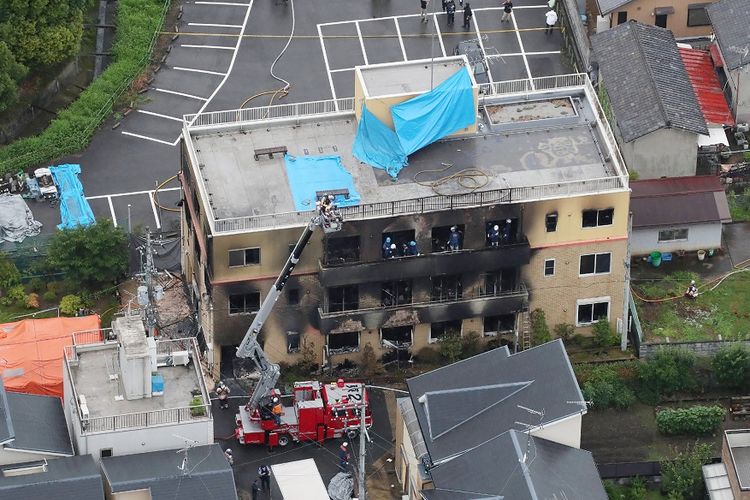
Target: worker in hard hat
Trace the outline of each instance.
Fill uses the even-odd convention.
[[[495,224],[490,230],[487,235],[488,241],[490,242],[490,246],[495,247],[499,247],[500,237],[500,230],[499,225]]]
[[[339,450],[339,458],[340,460],[339,467],[342,472],[346,472],[348,468],[349,463],[350,455],[348,448],[348,442],[343,442]]]
[[[694,280],[691,280],[691,282],[686,292],[685,293],[685,297],[692,299],[694,299],[698,297],[698,289],[696,285]]]
[[[283,408],[278,397],[274,397],[272,400],[273,405],[272,409],[272,413],[277,426],[281,426],[281,419],[283,412]]]
[[[457,226],[451,226],[449,238],[447,243],[451,251],[457,251],[461,249],[461,245],[462,235]]]
[[[230,466],[232,466],[234,463],[233,454],[231,448],[227,448],[224,453],[227,460]]]
[[[510,243],[511,237],[512,222],[511,219],[506,219],[504,227],[503,226],[502,239],[503,243]]]
[[[230,392],[231,392],[229,388],[225,385],[223,381],[220,381],[215,391],[218,396],[220,407],[221,409],[225,409],[229,408],[229,402],[228,400]]]
[[[389,258],[390,251],[391,245],[391,239],[390,237],[386,237],[384,241],[382,249],[383,251],[383,258],[385,259]]]

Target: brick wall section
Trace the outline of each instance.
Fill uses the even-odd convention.
[[[712,356],[723,347],[733,344],[738,342],[722,341],[707,341],[703,342],[686,342],[664,343],[647,343],[641,344],[640,351],[640,359],[647,359],[651,358],[661,349],[667,348],[674,349],[682,349],[693,353],[697,355]],[[750,341],[741,341],[741,343],[750,348]]]

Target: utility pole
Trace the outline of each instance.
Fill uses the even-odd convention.
[[[366,481],[365,472],[366,446],[365,442],[367,437],[366,420],[366,408],[363,403],[360,408],[360,440],[359,463],[359,479],[358,481],[359,485],[358,500],[365,500],[366,496],[365,479]]]
[[[155,287],[153,281],[156,270],[153,259],[154,252],[149,228],[146,228],[146,240],[145,247],[141,247],[139,250],[143,259],[145,256],[142,272],[145,286],[139,287],[138,300],[139,304],[144,308],[144,319],[149,337],[154,337],[157,332],[158,321],[156,307],[156,301],[161,298],[161,287]]]

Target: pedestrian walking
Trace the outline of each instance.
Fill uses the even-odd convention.
[[[442,8],[445,13],[447,10],[447,0],[442,0]]]
[[[220,408],[225,409],[229,408],[229,403],[228,398],[231,391],[221,380],[215,391],[217,393],[219,400]]]
[[[270,491],[270,469],[267,465],[263,465],[258,468],[258,472],[261,483],[262,489],[266,491]]]
[[[258,479],[256,478],[252,484],[251,489],[251,500],[259,500],[259,496],[260,486],[258,483]]]
[[[230,466],[233,466],[234,463],[232,451],[229,447],[224,453],[227,460]]]
[[[341,446],[339,450],[339,458],[340,460],[339,467],[342,472],[346,472],[348,468],[350,456],[348,449],[348,442],[344,442]]]
[[[505,0],[503,4],[503,14],[501,18],[501,22],[510,22],[510,18],[512,13],[513,4],[511,0]]]
[[[426,23],[428,22],[427,14],[427,10],[428,6],[430,0],[420,0],[420,10],[421,22]]]
[[[469,3],[467,2],[464,8],[463,13],[463,28],[467,30],[470,26],[470,22],[473,16],[473,13]]]
[[[545,13],[546,21],[546,25],[545,34],[552,34],[554,27],[558,20],[557,13],[551,9]]]
[[[447,15],[447,25],[451,27],[454,25],[455,14],[456,8],[455,1],[453,0],[448,0],[446,9]]]

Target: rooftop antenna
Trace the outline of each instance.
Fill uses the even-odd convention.
[[[541,411],[536,410],[520,405],[515,405],[520,409],[525,411],[533,415],[537,415],[539,418],[539,422],[537,425],[533,425],[522,422],[515,421],[516,424],[524,426],[526,429],[527,439],[526,444],[526,448],[520,462],[525,465],[527,460],[530,449],[531,439],[531,430],[535,428],[542,428],[545,412],[543,408]]]
[[[199,444],[199,441],[188,438],[175,434],[172,436],[185,441],[185,447],[176,451],[175,453],[184,453],[183,459],[181,465],[177,467],[181,472],[183,476],[190,473],[188,466],[189,459],[188,454],[190,449]]]

